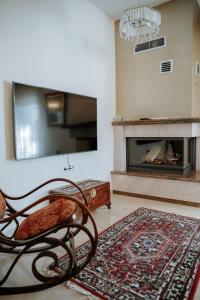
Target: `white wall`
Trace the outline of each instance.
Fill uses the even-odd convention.
[[[7,193],[17,195],[27,191],[45,180],[55,177],[67,177],[73,180],[90,178],[109,179],[110,172],[113,168],[112,128],[111,121],[115,113],[115,66],[114,23],[87,0],[0,0],[0,171],[0,187]],[[67,161],[67,156],[55,156],[37,159],[21,161],[14,161],[12,134],[12,118],[11,81],[15,81],[28,84],[78,93],[98,98],[98,151],[93,152],[70,155],[70,163],[75,166],[74,170],[64,174],[61,168]]]

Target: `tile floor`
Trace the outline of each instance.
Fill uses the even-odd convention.
[[[100,232],[131,212],[140,207],[144,207],[161,210],[161,211],[170,212],[182,215],[194,217],[200,219],[200,208],[195,208],[187,206],[173,204],[135,198],[124,196],[116,195],[112,195],[112,207],[110,211],[105,207],[100,208],[96,210],[93,214],[97,224],[98,230]],[[4,296],[1,297],[1,300],[19,300],[23,299],[32,300],[40,299],[41,300],[45,299],[52,300],[59,300],[63,299],[76,300],[97,299],[92,296],[84,295],[78,292],[64,287],[60,285],[50,289],[43,291],[35,293],[22,295]],[[26,261],[24,266],[22,263],[16,271],[15,269],[14,277],[10,279],[13,281],[17,278],[21,281],[23,278],[27,278],[26,271],[24,267],[26,265]],[[200,300],[200,284],[199,284],[194,300]],[[0,270],[3,269],[2,266],[5,267],[6,260],[2,257],[0,259]],[[27,257],[27,263],[31,259]],[[82,242],[83,238],[79,241]]]

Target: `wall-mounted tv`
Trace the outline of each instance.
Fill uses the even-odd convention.
[[[53,155],[97,150],[97,99],[95,98],[66,92],[44,88],[13,82],[13,102],[15,154],[15,158],[18,160],[42,157]]]

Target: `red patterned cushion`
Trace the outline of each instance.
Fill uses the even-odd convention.
[[[3,218],[6,208],[6,202],[4,197],[0,191],[0,218]]]
[[[68,219],[73,214],[76,209],[76,203],[73,202],[69,200],[63,199],[65,198],[60,198],[47,206],[33,213],[24,220],[20,225],[16,233],[15,238],[16,239],[20,240],[27,239],[43,232]]]

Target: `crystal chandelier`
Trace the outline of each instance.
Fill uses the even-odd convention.
[[[153,39],[159,32],[159,27],[161,23],[161,16],[160,12],[154,9],[147,7],[143,6],[138,7],[125,10],[122,15],[120,21],[120,37],[134,42],[136,44],[139,42]]]

